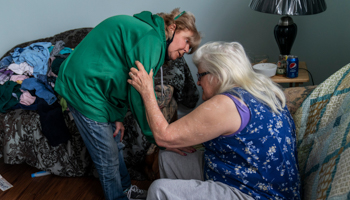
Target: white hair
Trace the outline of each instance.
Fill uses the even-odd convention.
[[[201,69],[209,72],[209,75],[215,76],[219,80],[220,86],[217,94],[227,91],[235,87],[240,87],[246,90],[260,101],[270,107],[272,111],[279,114],[285,106],[286,102],[285,96],[279,85],[275,83],[269,78],[259,73],[255,73],[247,56],[242,45],[237,42],[211,42],[203,45],[196,51],[193,57],[193,61],[197,68],[200,64]]]

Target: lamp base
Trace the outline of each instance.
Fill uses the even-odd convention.
[[[291,17],[287,16],[283,16],[279,21],[279,23],[275,26],[274,31],[274,35],[280,51],[281,56],[282,55],[290,55],[290,52],[295,39],[297,34],[297,26],[293,21]]]

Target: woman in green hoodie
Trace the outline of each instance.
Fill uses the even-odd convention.
[[[82,41],[62,64],[55,85],[55,91],[63,97],[67,102],[76,124],[87,148],[98,172],[100,181],[107,199],[146,198],[144,192],[131,185],[129,176],[123,158],[122,149],[124,145],[121,143],[124,133],[123,120],[129,106],[143,133],[149,141],[155,143],[152,133],[148,125],[144,106],[141,96],[134,88],[127,83],[128,73],[132,67],[136,67],[135,60],[139,61],[149,68],[145,69],[148,73],[152,69],[156,74],[160,67],[169,60],[174,60],[182,56],[186,53],[193,53],[197,48],[201,39],[195,25],[195,17],[189,12],[181,12],[175,8],[170,14],[162,13],[154,15],[147,11],[142,12],[133,16],[120,15],[111,17],[98,24]]]

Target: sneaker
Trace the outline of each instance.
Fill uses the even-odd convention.
[[[147,191],[145,190],[140,189],[135,185],[131,185],[131,186],[127,192],[127,196],[129,199],[130,200],[142,200],[147,198]]]

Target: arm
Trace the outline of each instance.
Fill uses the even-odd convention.
[[[160,63],[163,63],[163,60],[160,58],[162,54],[161,51],[161,45],[159,39],[156,37],[150,36],[146,36],[141,40],[132,49],[128,51],[127,58],[128,66],[133,67],[137,67],[134,62],[137,60],[141,60],[149,65],[145,69],[148,73],[151,69],[156,70],[160,67]],[[149,142],[155,143],[155,141],[151,130],[148,124],[145,108],[142,98],[139,93],[135,88],[128,84],[128,99],[130,108],[132,113],[136,120],[139,125],[142,132],[146,137]],[[155,98],[155,92],[152,87],[152,93]]]
[[[170,124],[166,121],[159,108],[153,93],[153,84],[152,80],[153,72],[147,73],[140,62],[135,62],[139,70],[132,68],[129,74],[132,79],[127,81],[139,91],[144,101],[149,124],[157,144],[164,147],[171,148],[185,147],[202,143],[215,138],[221,135],[230,134],[238,130],[241,123],[240,117],[234,102],[229,97],[222,95],[216,95],[202,104],[189,114]]]

